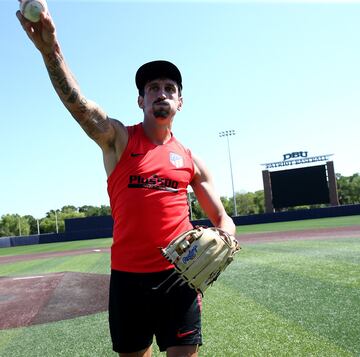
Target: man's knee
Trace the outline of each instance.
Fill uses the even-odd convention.
[[[152,350],[151,346],[147,348],[136,352],[128,353],[119,353],[119,357],[151,357],[152,351]]]
[[[167,350],[167,357],[197,357],[198,355],[198,345],[185,345],[181,346],[177,346],[169,347]]]

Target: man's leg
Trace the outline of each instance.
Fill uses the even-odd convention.
[[[156,338],[160,351],[166,351],[168,357],[197,357],[198,353],[198,346],[202,345],[201,326],[201,297],[197,292],[186,285],[178,286],[173,287],[170,291],[159,292],[157,315],[158,315],[157,322]]]
[[[146,349],[143,349],[143,350],[131,353],[121,353],[120,352],[119,357],[151,357],[152,352],[152,348],[151,346]]]
[[[113,350],[121,356],[138,357],[151,357],[151,347],[153,338],[152,325],[153,321],[151,313],[152,309],[148,296],[147,290],[145,285],[146,277],[140,274],[128,273],[112,270],[111,272],[109,302],[109,324],[111,337],[113,345]]]
[[[167,357],[197,357],[198,355],[198,345],[186,345],[182,346],[177,346],[169,347],[167,350]]]

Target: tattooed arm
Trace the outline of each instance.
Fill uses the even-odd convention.
[[[89,136],[101,145],[103,140],[103,136],[108,132],[113,130],[111,122],[107,117],[106,113],[93,102],[84,97],[81,92],[80,88],[68,67],[61,53],[60,49],[57,45],[53,52],[46,53],[42,53],[45,65],[54,88],[65,106]]]
[[[108,118],[105,112],[94,103],[86,98],[82,93],[78,84],[66,63],[62,54],[56,35],[55,26],[51,18],[49,13],[42,13],[40,22],[32,23],[24,18],[18,10],[17,16],[22,26],[30,39],[41,53],[51,81],[61,101],[84,130],[103,150],[105,169],[109,175],[120,158],[121,154],[127,143],[127,131],[123,124],[113,119]]]

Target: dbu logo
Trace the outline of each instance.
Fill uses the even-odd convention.
[[[194,247],[190,249],[187,255],[182,258],[183,263],[186,264],[191,260],[194,259],[197,253],[197,249],[198,247],[196,244]]]
[[[306,151],[299,151],[301,152],[296,152],[285,154],[283,156],[283,161],[289,160],[290,159],[304,157],[306,158],[308,154],[308,152]]]

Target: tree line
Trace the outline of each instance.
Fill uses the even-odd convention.
[[[70,205],[68,205],[56,210],[50,210],[42,219],[37,219],[30,215],[21,216],[17,214],[7,214],[2,216],[0,220],[0,236],[9,236],[30,235],[42,233],[64,232],[65,228],[65,219],[74,218],[80,218],[94,216],[102,216],[111,214],[111,210],[109,206],[103,205],[99,207],[86,205],[86,206],[77,207]]]
[[[6,214],[1,217],[0,222],[0,236],[10,236],[29,235],[41,233],[63,232],[65,228],[64,223],[65,219],[108,215],[112,214],[109,206],[103,205],[99,207],[86,205],[79,207],[69,205],[56,210],[50,210],[42,219],[36,219],[30,215],[21,216],[17,214]],[[340,205],[353,204],[360,204],[360,174],[356,173],[351,176],[344,176],[336,174],[339,201]],[[263,189],[255,192],[237,193],[235,195],[236,206],[238,215],[260,214],[265,212],[264,201],[264,194]],[[191,219],[197,219],[206,218],[205,214],[201,208],[193,192],[188,194]],[[234,202],[233,197],[220,197],[226,211],[230,216],[234,216]],[[326,205],[319,205],[315,206],[305,206],[292,208],[290,209],[322,207]]]

